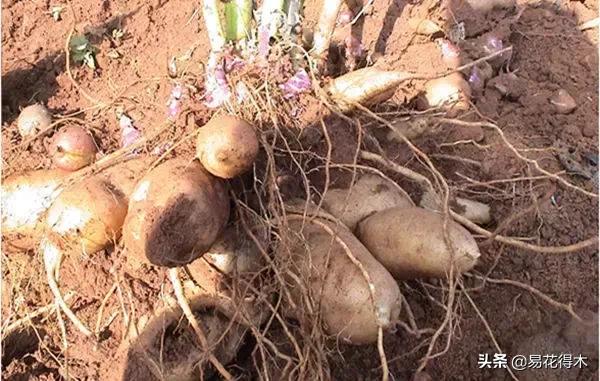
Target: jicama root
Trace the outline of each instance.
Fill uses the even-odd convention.
[[[80,332],[87,336],[93,335],[67,306],[60,292],[57,281],[60,264],[64,255],[71,255],[82,252],[86,255],[91,254],[103,249],[120,236],[121,229],[127,210],[127,200],[123,194],[100,177],[88,179],[64,190],[49,209],[45,219],[46,226],[40,249],[43,256],[49,285],[59,306]]]
[[[165,298],[166,305],[155,310],[149,319],[141,318],[137,328],[139,334],[135,333],[118,353],[117,366],[118,380],[127,381],[131,380],[152,379],[189,381],[201,379],[210,379],[210,375],[204,365],[206,360],[215,366],[223,379],[233,379],[224,366],[234,359],[248,329],[248,325],[244,322],[230,317],[227,312],[223,313],[221,300],[216,298],[208,291],[189,286],[190,280],[182,283],[176,269],[171,269],[168,276],[172,282],[177,300],[170,297]],[[198,279],[202,287],[213,288],[213,280]],[[106,375],[103,379],[114,379],[114,370],[109,368],[110,376]],[[190,320],[189,326],[182,321],[183,316]],[[196,267],[207,269],[206,263]],[[192,273],[198,268],[189,268]],[[260,325],[260,321],[249,323]],[[160,368],[156,367],[157,362],[161,364]],[[193,264],[202,262],[202,258]]]
[[[181,269],[176,267],[167,272],[174,289],[175,299],[169,296],[165,298],[166,305],[153,311],[152,316],[143,317],[125,345],[120,351],[117,369],[119,381],[136,381],[142,379],[160,379],[188,381],[209,378],[204,367],[204,361],[208,360],[219,372],[224,379],[232,379],[225,367],[235,356],[248,329],[257,329],[267,318],[266,309],[257,304],[261,301],[253,297],[235,299],[231,296],[229,278],[213,268],[204,258],[200,258]],[[190,326],[181,322],[184,315]],[[103,378],[114,378],[113,372]],[[154,367],[157,362],[161,363],[161,369]],[[183,280],[183,273],[190,279]]]
[[[323,59],[329,48],[331,39],[335,26],[343,1],[341,0],[332,0],[330,1],[323,1],[320,17],[317,26],[313,39],[313,46],[311,52],[312,56],[318,59]]]
[[[355,108],[357,104],[365,106],[381,102],[391,97],[394,93],[397,87],[403,82],[412,78],[413,74],[397,71],[386,71],[372,67],[368,67],[354,71],[334,79],[329,84],[326,89],[334,102],[339,107],[342,112],[347,112]]]
[[[2,194],[0,206],[2,213],[1,219],[2,223],[2,235],[11,238],[11,243],[18,247],[29,249],[35,247],[39,241],[43,230],[41,222],[45,213],[62,191],[62,182],[69,172],[58,170],[39,170],[9,177],[2,183]]]

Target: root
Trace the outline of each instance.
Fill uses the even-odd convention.
[[[523,161],[533,165],[537,171],[555,180],[568,188],[579,192],[593,198],[598,198],[598,194],[590,192],[575,185],[561,177],[546,170],[540,166],[537,160],[530,159],[522,155],[517,148],[516,148],[509,142],[504,133],[496,124],[489,122],[467,122],[456,119],[442,118],[437,119],[443,123],[447,123],[461,126],[472,127],[479,127],[493,129],[501,138],[503,142],[513,153],[518,158]]]
[[[67,304],[60,291],[56,278],[59,271],[62,254],[59,249],[51,243],[46,241],[42,246],[43,255],[48,284],[57,304],[60,308],[79,331],[86,336],[92,336],[93,334],[77,317]]]
[[[39,316],[53,312],[59,306],[54,302],[47,305],[39,308],[23,317],[15,321],[2,330],[2,338],[6,338],[13,333],[18,331],[22,329],[25,325],[30,323]],[[69,292],[63,298],[66,303],[74,296],[74,292]]]
[[[471,305],[483,324],[487,331],[498,353],[507,353],[502,350],[497,341],[494,335],[492,330],[487,321],[481,312],[467,292],[463,289],[463,293]],[[506,367],[508,372],[513,380],[517,381],[519,380],[513,372],[510,366]]]
[[[107,293],[103,299],[100,306],[98,310],[97,319],[95,329],[94,331],[96,336],[100,336],[99,335],[101,331],[100,326],[104,309],[105,306],[108,300],[117,289],[118,284],[116,282]]]
[[[429,189],[433,189],[433,185],[430,180],[426,177],[410,169],[397,164],[377,154],[362,150],[360,152],[360,157],[363,159],[376,162],[380,164],[388,166],[396,172],[412,180],[418,184],[422,188]]]
[[[210,348],[204,332],[194,315],[184,294],[183,288],[179,277],[177,268],[168,269],[168,276],[173,286],[175,295],[178,303],[193,329],[198,338],[203,349],[208,352],[208,358],[211,363],[223,377],[227,381],[233,380],[233,376],[228,372],[220,361],[216,358],[212,352],[209,352]]]
[[[382,371],[382,381],[388,381],[389,379],[389,369],[383,344],[383,330],[381,326],[379,326],[378,330],[378,334],[377,345]]]
[[[491,232],[475,224],[464,217],[454,212],[451,212],[452,216],[455,220],[471,230],[488,238],[493,237],[494,240],[515,247],[529,251],[546,254],[562,254],[580,251],[586,248],[596,246],[598,245],[598,237],[596,236],[570,245],[562,246],[543,246],[531,244],[508,237],[500,235],[495,235]]]
[[[553,307],[561,309],[565,311],[576,320],[585,324],[588,323],[575,312],[571,303],[566,304],[557,301],[541,291],[527,284],[520,282],[508,279],[496,279],[473,274],[466,273],[465,276],[474,278],[482,280],[484,283],[501,284],[511,285],[512,286],[521,288],[535,295]]]

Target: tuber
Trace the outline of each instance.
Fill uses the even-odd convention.
[[[54,165],[58,168],[70,171],[74,171],[84,167],[90,164],[94,161],[97,150],[96,144],[91,134],[83,128],[78,126],[68,126],[61,129],[53,136],[52,141],[49,147],[49,153],[52,158]]]
[[[357,224],[362,220],[370,215],[379,211],[398,206],[407,207],[414,206],[409,196],[403,191],[378,176],[368,174],[361,177],[353,186],[348,189],[331,189],[324,196],[322,205],[325,210],[343,222],[350,230],[354,230]]]
[[[204,126],[199,131],[197,138],[197,156],[202,164],[208,172],[218,177],[225,178],[232,178],[245,172],[251,168],[258,153],[259,146],[257,137],[253,127],[245,121],[228,115],[214,117]]]
[[[52,124],[52,116],[46,107],[41,104],[35,104],[25,107],[21,112],[17,120],[17,127],[19,132],[22,137],[31,137],[42,131],[44,131]]]
[[[229,198],[223,182],[206,171],[198,161],[191,162],[181,159],[174,159],[165,162],[149,172],[139,181],[130,197],[128,213],[123,227],[123,241],[130,255],[142,263],[147,262],[157,265],[171,267],[187,264],[207,252],[223,228],[229,216]]]
[[[278,255],[283,256],[290,255],[296,272],[290,281],[291,296],[296,306],[300,304],[308,288],[315,303],[320,309],[320,316],[328,334],[338,337],[353,344],[376,343],[379,330],[389,328],[398,318],[400,310],[400,291],[398,285],[389,273],[367,250],[345,226],[318,218],[307,220],[298,215],[287,215],[292,243],[289,248],[282,244],[278,249]],[[305,280],[299,285],[298,278]],[[303,312],[295,310],[296,314]]]
[[[449,219],[447,226],[448,235],[452,248],[448,247],[444,238],[444,215],[418,207],[406,208],[397,207],[376,213],[362,221],[357,228],[357,237],[380,263],[395,277],[402,280],[424,277],[436,277],[441,278],[449,276],[452,266],[455,274],[463,273],[471,269],[475,265],[480,254],[478,247],[474,239],[466,229]]]
[[[2,216],[2,235],[9,238],[12,245],[26,249],[34,247],[39,241],[43,229],[41,224],[44,214],[58,196],[62,190],[61,184],[68,172],[60,170],[37,170],[22,174],[9,176],[2,184],[1,206]]]

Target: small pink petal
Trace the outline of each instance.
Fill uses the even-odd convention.
[[[158,156],[162,155],[163,154],[171,147],[171,143],[166,142],[157,146],[151,151],[151,155]]]
[[[170,95],[172,98],[179,99],[183,96],[183,89],[181,85],[178,84],[173,87],[173,88]]]
[[[295,75],[290,78],[284,83],[279,85],[280,89],[283,91],[285,99],[290,99],[296,97],[301,93],[305,92],[311,89],[312,85],[310,78],[307,73],[304,69],[300,69]]]
[[[141,137],[141,133],[138,129],[134,127],[131,119],[124,114],[120,118],[119,123],[121,130],[121,146],[126,147],[132,144]]]
[[[343,26],[349,24],[354,18],[354,13],[350,10],[341,11],[337,19],[338,25]]]
[[[269,50],[270,37],[269,28],[268,26],[262,26],[259,30],[258,38],[259,42],[258,47],[258,53],[260,57],[265,58],[267,57]]]
[[[168,104],[167,112],[167,116],[172,119],[175,119],[178,114],[180,110],[179,104],[179,100],[175,99],[171,99]]]
[[[347,57],[357,59],[363,55],[364,51],[364,46],[361,41],[357,38],[351,35],[345,38],[344,43],[345,43],[346,53]]]
[[[229,55],[225,56],[224,60],[225,68],[225,72],[228,73],[234,70],[242,69],[245,65],[246,64],[244,60],[237,56],[233,56]]]
[[[231,92],[228,85],[224,68],[222,63],[217,62],[217,58],[214,56],[210,56],[208,61],[205,83],[205,103],[208,108],[216,108],[222,105],[230,98]]]

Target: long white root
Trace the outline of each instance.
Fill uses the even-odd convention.
[[[69,307],[66,303],[60,291],[57,280],[57,276],[62,258],[62,254],[61,250],[47,239],[43,238],[40,248],[42,252],[49,286],[57,304],[78,330],[86,336],[92,336],[92,331],[87,328],[79,319]]]
[[[321,2],[323,4],[318,24],[314,34],[313,43],[313,47],[311,51],[312,56],[319,59],[323,58],[329,47],[338,16],[342,5],[342,0],[329,0]]]

